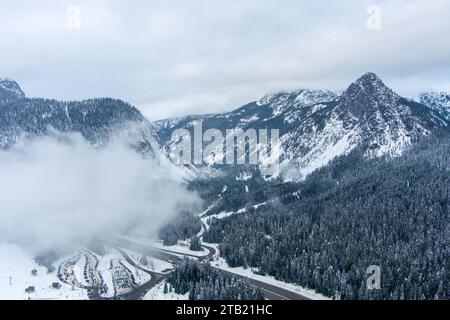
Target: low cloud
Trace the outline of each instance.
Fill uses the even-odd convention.
[[[22,140],[9,150],[0,152],[0,194],[2,195],[0,217],[0,241],[10,241],[24,246],[36,253],[49,250],[58,250],[77,245],[82,245],[99,236],[112,236],[127,232],[139,235],[154,235],[160,227],[182,209],[199,204],[197,196],[186,190],[181,182],[170,179],[168,174],[161,169],[156,162],[141,156],[118,141],[100,149],[95,148],[77,134],[53,134],[46,137]]]

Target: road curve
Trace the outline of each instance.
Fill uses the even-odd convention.
[[[126,300],[141,300],[150,289],[154,287],[164,279],[168,276],[165,274],[159,273],[147,270],[148,269],[143,268],[134,262],[125,251],[119,248],[115,248],[124,256],[125,260],[136,268],[142,271],[147,273],[151,275],[151,280],[141,286],[134,288],[132,292],[125,294],[121,295],[120,298]]]
[[[250,283],[253,286],[262,290],[265,298],[269,300],[310,300],[309,298],[295,292],[258,280],[249,277],[216,267],[212,265],[215,268],[234,277],[244,279]],[[210,246],[201,245],[210,252],[204,256],[198,256],[177,252],[171,250],[157,249],[146,245],[138,244],[128,241],[125,243],[120,244],[122,247],[127,246],[129,249],[142,254],[153,254],[158,253],[159,255],[158,259],[173,263],[183,261],[178,257],[181,255],[187,257],[196,258],[200,260],[206,260],[212,257],[216,254],[216,250]]]
[[[257,288],[261,289],[263,293],[265,298],[269,300],[310,300],[310,298],[286,289],[281,288],[274,285],[251,278],[225,270],[212,266],[218,269],[233,276],[247,280],[250,284]],[[202,244],[202,247],[206,248],[209,252],[208,258],[213,257],[216,253],[216,249]],[[202,229],[200,233],[199,231],[198,237],[203,240],[204,233],[208,228],[206,224],[201,220],[202,225]]]

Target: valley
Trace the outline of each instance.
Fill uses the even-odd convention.
[[[228,113],[198,115],[158,121],[153,125],[134,107],[119,100],[103,99],[69,102],[27,97],[13,80],[0,80],[0,148],[4,159],[24,141],[50,137],[73,144],[65,135],[78,134],[94,153],[107,149],[118,141],[153,167],[144,177],[158,176],[157,189],[169,182],[184,193],[174,214],[162,218],[152,237],[134,236],[132,228],[142,232],[141,214],[127,222],[127,228],[113,236],[93,237],[87,245],[59,259],[34,259],[10,242],[1,242],[5,257],[12,257],[0,275],[2,287],[16,299],[193,299],[267,299],[271,300],[376,299],[444,299],[448,297],[450,276],[449,238],[450,184],[448,94],[424,93],[419,102],[399,96],[372,73],[366,73],[341,92],[322,90],[300,90],[271,94]],[[171,133],[182,129],[186,135],[193,133],[199,120],[203,129],[225,135],[229,129],[250,130],[278,129],[281,137],[269,147],[280,160],[279,173],[270,177],[263,173],[264,163],[245,163],[257,149],[250,149],[251,139],[246,141],[245,152],[232,163],[211,161],[214,157],[182,164],[173,162],[171,153],[177,141]],[[368,266],[381,266],[383,285],[381,290],[373,291],[366,284]],[[222,139],[215,146],[216,153],[228,146]],[[101,216],[85,218],[87,228]],[[13,273],[14,259],[25,268]],[[208,147],[208,141],[202,141],[200,147]],[[108,174],[114,180],[115,167]],[[170,187],[160,197],[171,193]],[[96,197],[106,197],[103,191]],[[137,202],[147,197],[139,195]],[[143,214],[151,216],[152,209]],[[132,212],[140,209],[137,203]]]

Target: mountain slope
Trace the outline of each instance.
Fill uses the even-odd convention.
[[[421,103],[433,109],[450,121],[450,94],[434,91],[436,92],[428,92],[420,94],[420,103]]]
[[[158,126],[158,134],[168,149],[176,142],[170,138],[173,129],[192,129],[193,120],[203,120],[203,131],[212,128],[219,129],[224,136],[227,129],[240,128],[245,129],[279,129],[280,134],[281,158],[280,174],[287,179],[302,179],[337,156],[344,155],[358,148],[368,157],[377,157],[385,155],[398,156],[410,145],[420,137],[429,135],[432,131],[448,127],[449,123],[439,114],[426,106],[401,97],[391,90],[374,73],[367,73],[353,83],[341,94],[320,90],[302,90],[268,95],[256,102],[251,103],[229,113],[205,116],[191,117],[185,121],[173,122],[171,126]]]
[[[0,108],[0,148],[7,148],[14,144],[20,137],[32,137],[46,135],[49,131],[54,130],[61,132],[78,132],[94,146],[101,146],[106,144],[113,138],[122,138],[127,140],[131,146],[144,153],[155,156],[160,147],[154,128],[137,109],[122,101],[108,98],[86,100],[82,101],[66,102],[48,99],[26,98],[19,86],[14,82],[3,82],[3,87],[0,91],[3,103]]]
[[[229,202],[217,219],[212,219],[203,241],[218,244],[221,254],[231,267],[243,267],[258,270],[258,274],[268,274],[279,280],[293,283],[309,288],[336,299],[448,299],[450,287],[450,222],[448,218],[450,213],[449,189],[450,181],[450,131],[423,139],[397,158],[385,159],[378,158],[366,159],[356,152],[351,152],[348,156],[336,158],[326,167],[316,171],[302,182],[289,185],[280,195],[278,188],[274,190],[267,189],[254,191],[271,201],[259,202],[257,206],[247,204],[236,211]],[[382,268],[382,290],[368,290],[366,269],[373,264]]]
[[[337,101],[325,104],[325,106],[300,123],[297,129],[282,138],[286,157],[284,161],[290,173],[289,177],[299,173],[298,177],[303,177],[318,168],[326,164],[336,156],[347,154],[355,148],[360,148],[367,157],[377,157],[386,155],[393,156],[401,155],[403,151],[417,139],[422,136],[426,136],[436,129],[447,127],[448,123],[438,114],[425,106],[401,97],[390,89],[373,73],[367,73],[349,86]]]
[[[279,127],[282,134],[286,133],[293,129],[297,121],[320,107],[317,103],[332,101],[339,95],[333,92],[324,90],[299,90],[290,92],[282,92],[266,95],[261,100],[250,103],[235,110],[224,114],[200,115],[192,115],[180,118],[160,120],[155,122],[155,127],[163,144],[167,145],[171,143],[171,133],[177,129],[188,128],[192,127],[193,121],[203,121],[203,129],[217,128],[224,132],[226,129],[237,128],[241,128],[245,130],[250,128],[259,129],[275,127]]]
[[[9,79],[1,78],[0,79],[0,105],[23,98],[25,98],[25,94],[24,93],[20,87],[15,81]]]

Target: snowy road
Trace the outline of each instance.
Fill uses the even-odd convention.
[[[212,261],[211,266],[226,273],[238,278],[244,279],[253,286],[260,289],[263,293],[265,298],[269,300],[302,300],[321,299],[322,297],[306,290],[299,290],[293,286],[273,279],[269,277],[259,276],[254,274],[248,270],[245,272],[237,268],[231,268],[224,264],[222,260],[218,255],[217,245],[211,244],[202,246],[206,254],[202,255],[197,252],[192,252],[176,246],[169,247],[166,249],[160,246],[156,246],[150,241],[143,241],[143,239],[123,238],[115,240],[110,240],[108,244],[116,247],[120,247],[143,255],[150,256],[169,263],[176,267],[181,264],[185,257],[197,259],[201,261],[208,260]],[[149,283],[135,289],[129,294],[121,296],[121,298],[134,300],[143,298],[148,291],[156,286],[168,276],[170,272],[168,273],[151,273],[152,279]],[[202,221],[202,230],[196,235],[202,240],[204,232],[208,229],[208,223],[205,218]],[[128,262],[134,266],[140,268],[124,251],[119,249]]]
[[[136,264],[128,255],[125,251],[118,248],[117,250],[121,253],[128,263],[132,264],[136,268],[141,270],[151,275],[151,280],[141,286],[136,288],[131,292],[127,294],[121,295],[120,298],[126,300],[139,300],[143,298],[148,291],[159,283],[166,278],[167,274],[164,274],[150,271]]]
[[[202,245],[208,252],[208,254],[204,256],[198,256],[170,250],[166,250],[156,249],[141,243],[135,243],[127,240],[125,243],[121,242],[121,246],[142,254],[150,255],[151,254],[158,254],[158,259],[177,264],[181,262],[180,256],[194,258],[201,260],[208,260],[216,254],[216,249],[210,246]],[[262,281],[237,273],[235,273],[230,270],[223,270],[222,268],[212,265],[215,268],[239,278],[245,279],[253,286],[261,289],[266,299],[271,300],[309,300],[310,298],[298,293],[294,292],[291,290],[279,287],[274,284]]]

